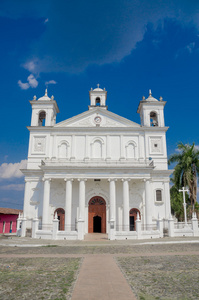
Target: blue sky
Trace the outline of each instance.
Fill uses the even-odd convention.
[[[31,107],[28,101],[35,95],[40,98],[43,94],[47,82],[49,97],[53,94],[58,104],[60,112],[57,117],[57,122],[61,121],[87,110],[89,102],[88,92],[91,87],[95,88],[98,83],[108,91],[107,103],[109,110],[133,121],[140,123],[139,115],[135,112],[143,95],[147,98],[149,88],[156,99],[162,96],[167,103],[165,109],[165,124],[170,127],[167,133],[168,154],[174,153],[178,142],[199,144],[198,124],[199,96],[199,2],[192,0],[177,0],[169,1],[139,0],[73,1],[52,0],[44,1],[0,0],[0,58],[1,74],[0,78],[1,96],[0,170],[0,206],[4,207],[23,208],[23,197],[24,179],[19,170],[25,163],[27,157],[29,133],[25,126],[30,126],[31,112]]]

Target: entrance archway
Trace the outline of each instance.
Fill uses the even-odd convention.
[[[89,202],[88,217],[88,233],[100,232],[101,233],[106,233],[106,204],[105,200],[101,197],[100,196],[96,196],[92,198],[91,198]]]
[[[54,215],[55,215],[57,211],[58,221],[59,219],[59,225],[58,230],[60,231],[64,231],[65,217],[65,210],[63,208],[59,208],[55,210]]]
[[[141,220],[141,215],[139,210],[135,208],[133,208],[130,210],[129,217],[129,221],[130,231],[135,231],[136,229],[136,223],[137,217],[137,213],[139,213],[139,216]]]

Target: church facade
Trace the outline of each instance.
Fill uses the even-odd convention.
[[[34,231],[33,237],[40,238],[53,238],[53,226],[57,225],[56,239],[84,239],[85,234],[96,232],[107,233],[110,239],[136,238],[136,232],[137,220],[141,225],[141,230],[146,231],[160,220],[168,220],[170,215],[169,175],[171,174],[167,164],[166,128],[164,121],[164,107],[166,103],[160,96],[160,100],[153,98],[150,91],[147,99],[143,98],[139,103],[137,111],[140,115],[141,125],[108,111],[106,103],[107,99],[107,91],[98,87],[89,91],[90,103],[88,110],[76,116],[56,124],[56,116],[59,111],[58,105],[53,96],[49,98],[46,90],[45,95],[37,100],[35,96],[30,102],[32,110],[31,126],[28,127],[30,133],[27,168],[21,171],[25,174],[25,182],[24,205],[22,223],[24,235],[27,230]]]

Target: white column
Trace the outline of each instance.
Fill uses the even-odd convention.
[[[86,179],[78,179],[79,183],[79,220],[83,220],[84,222],[85,218],[84,214],[85,210],[85,185]]]
[[[28,209],[28,204],[30,200],[30,186],[31,182],[26,180],[25,178],[25,186],[24,199],[23,214],[23,218],[26,218],[27,217]]]
[[[47,178],[49,179],[44,178],[43,180],[44,182],[44,189],[43,200],[43,204],[42,221],[42,229],[47,229],[49,220],[48,219],[49,215],[48,217],[49,210],[50,194],[50,183],[51,179]]]
[[[71,219],[72,211],[72,185],[73,179],[65,179],[66,185],[65,203],[65,231],[70,232],[71,230]]]
[[[126,156],[124,149],[125,150],[123,135],[121,135],[120,138],[120,160],[124,160]]]
[[[106,159],[110,160],[111,158],[110,149],[111,151],[110,144],[110,137],[111,136],[107,135],[106,144]]]
[[[129,179],[122,179],[123,183],[123,230],[125,231],[129,231]]]
[[[165,216],[168,220],[171,214],[171,210],[170,199],[170,193],[169,182],[165,182],[164,184],[164,188],[165,202]]]
[[[116,185],[115,183],[116,179],[111,179],[107,180],[110,182],[110,216],[109,223],[110,227],[109,230],[108,237],[110,240],[114,240],[115,239],[116,223]]]
[[[84,239],[85,229],[85,196],[85,185],[86,179],[79,179],[79,209],[78,226],[78,238],[79,240],[83,240]]]
[[[116,179],[109,179],[110,185],[110,221],[114,221],[115,223],[116,219],[116,183],[115,185]]]
[[[144,159],[144,136],[140,134],[139,137],[139,143],[138,148],[139,152],[138,156],[139,154],[139,159]]]
[[[76,145],[75,137],[76,136],[72,135],[71,148],[71,159],[75,159]]]
[[[85,140],[85,160],[88,160],[89,158],[89,150],[88,139],[88,135],[86,135]]]
[[[146,223],[147,225],[151,225],[152,223],[151,206],[151,189],[150,182],[151,181],[147,180],[145,182],[145,207]]]

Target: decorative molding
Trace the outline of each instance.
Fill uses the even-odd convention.
[[[46,137],[34,137],[34,147],[33,152],[40,153],[45,153],[46,143]]]
[[[94,187],[95,188],[90,189],[90,191],[86,193],[86,201],[87,205],[88,203],[92,197],[96,196],[100,196],[106,201],[106,205],[108,203],[109,195],[104,189],[103,190],[99,183],[96,183]]]

